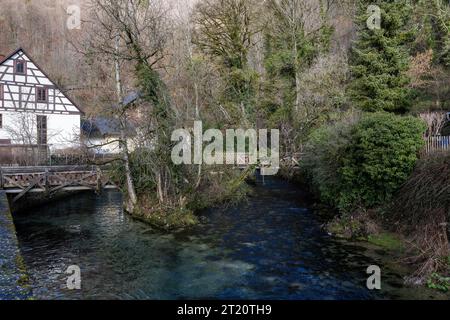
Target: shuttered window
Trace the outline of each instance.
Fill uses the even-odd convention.
[[[47,135],[47,116],[42,116],[38,115],[37,118],[37,141],[38,145],[46,145],[47,143],[48,138]]]
[[[26,75],[27,70],[26,61],[22,60],[15,60],[14,63],[14,70],[15,74],[20,75]]]
[[[48,102],[48,90],[47,88],[37,87],[36,90],[36,101],[39,102]]]

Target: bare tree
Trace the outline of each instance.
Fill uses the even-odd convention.
[[[254,2],[250,0],[204,0],[198,3],[195,11],[194,20],[196,27],[196,36],[195,43],[206,52],[210,54],[221,58],[226,66],[232,67],[243,68],[247,63],[249,49],[253,45],[252,40],[252,36],[258,32],[253,23],[255,16]]]
[[[136,68],[143,66],[151,70],[164,56],[163,52],[166,36],[165,14],[167,10],[156,0],[147,1],[139,0],[120,1],[116,0],[92,0],[90,4],[90,11],[92,15],[88,22],[90,28],[89,36],[82,45],[81,51],[88,57],[95,56],[112,64],[114,68],[114,74],[116,93],[116,106],[112,113],[120,121],[120,142],[122,153],[122,159],[125,171],[127,195],[128,196],[126,207],[129,212],[134,212],[138,200],[130,166],[130,154],[127,139],[127,126],[129,113],[134,110],[129,110],[131,105],[124,104],[124,81],[128,78],[123,76],[122,69],[123,62],[127,62],[128,66]],[[124,70],[129,73],[128,80],[136,82],[132,72]]]
[[[246,125],[250,125],[249,118],[249,109],[251,106],[251,102],[249,102],[254,94],[253,81],[254,70],[249,67],[249,51],[254,45],[255,36],[260,30],[261,26],[257,24],[257,10],[259,7],[256,1],[252,0],[201,0],[196,6],[193,14],[194,28],[194,42],[200,50],[217,61],[221,68],[226,89],[224,94],[227,100],[237,104],[241,114],[238,119],[243,120]]]
[[[437,136],[441,134],[441,132],[445,125],[447,121],[447,114],[444,112],[432,112],[428,111],[430,112],[426,112],[419,114],[419,117],[427,124],[427,128],[426,137],[428,137]]]
[[[48,153],[50,149],[47,141],[56,140],[60,135],[61,131],[50,131],[46,128],[41,128],[42,132],[38,132],[39,128],[36,114],[27,112],[21,112],[13,116],[11,122],[3,128],[7,134],[11,139],[12,144],[15,146],[14,149],[19,151],[18,159],[25,165],[37,165],[46,162],[49,155]],[[41,137],[45,137],[45,142]],[[60,140],[59,142],[64,142]]]

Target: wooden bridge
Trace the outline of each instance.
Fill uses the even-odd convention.
[[[110,180],[107,175],[102,174],[102,169],[97,166],[52,166],[48,167],[0,167],[0,189],[9,194],[16,194],[12,202],[16,202],[29,193],[44,193],[49,196],[61,191],[77,191],[90,190],[99,192],[103,189],[112,189],[117,187]]]

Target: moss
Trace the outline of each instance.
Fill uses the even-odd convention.
[[[16,257],[16,265],[19,270],[20,274],[20,276],[18,282],[19,286],[24,287],[24,288],[29,287],[30,280],[27,274],[25,263],[21,255],[19,253]]]
[[[345,227],[341,220],[334,220],[328,224],[326,228],[329,233],[335,236],[343,238],[350,238],[349,233],[347,232]]]
[[[199,220],[195,213],[207,208],[225,203],[233,205],[242,202],[250,192],[249,186],[243,180],[241,175],[239,179],[233,180],[220,192],[213,194],[207,193],[198,195],[185,202],[181,205],[168,207],[160,205],[158,200],[153,197],[145,196],[141,196],[137,207],[132,214],[133,217],[147,223],[156,228],[167,231],[192,227],[198,224]]]
[[[29,275],[23,274],[22,273],[17,282],[19,286],[25,289],[29,288],[30,286],[29,284],[30,280],[28,276]]]
[[[135,218],[139,220],[149,224],[154,227],[158,229],[167,231],[186,228],[196,226],[199,222],[199,221],[192,211],[184,208],[176,208],[154,209],[149,209],[148,210],[149,206],[145,205],[137,208],[132,215]]]
[[[442,292],[448,292],[450,288],[450,277],[445,277],[437,273],[433,273],[430,277],[427,282],[427,285],[429,288],[438,290]]]
[[[335,217],[332,221],[327,224],[326,229],[329,233],[337,237],[347,239],[357,239],[366,236],[365,225],[363,221],[358,217],[353,216],[349,215],[343,215],[339,217]]]
[[[392,251],[402,251],[406,248],[405,247],[403,242],[398,235],[391,233],[379,233],[381,234],[369,235],[367,239],[368,239],[369,243],[379,246]]]

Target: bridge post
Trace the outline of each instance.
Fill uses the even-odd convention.
[[[96,166],[96,175],[97,183],[96,190],[97,194],[101,194],[102,192],[103,187],[102,178],[102,172],[99,166]]]
[[[44,183],[45,193],[47,196],[50,192],[49,174],[49,171],[47,167],[45,170]]]

